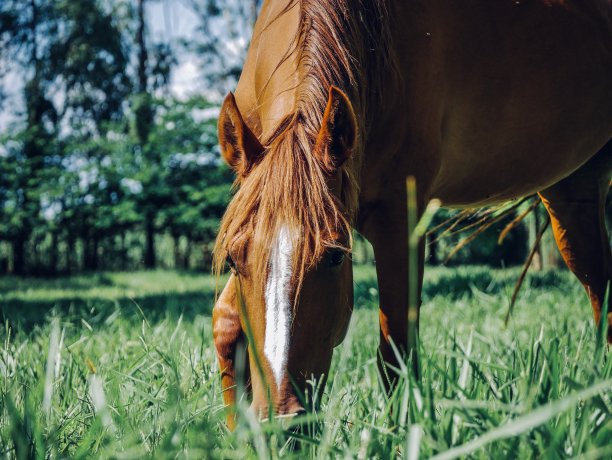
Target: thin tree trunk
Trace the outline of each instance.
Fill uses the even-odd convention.
[[[99,239],[96,235],[92,238],[91,251],[91,269],[95,271],[96,270],[98,270],[99,266],[99,259],[98,255],[99,247]]]
[[[438,246],[437,235],[434,233],[432,233],[427,236],[428,242],[429,257],[429,261],[428,261],[430,265],[439,265],[438,250]]]
[[[147,71],[148,65],[148,54],[145,41],[145,0],[138,0],[137,6],[138,26],[136,33],[138,68],[137,72],[138,88],[140,99],[136,119],[137,133],[140,146],[144,150],[147,143],[153,119],[153,112],[149,98],[148,93]],[[155,212],[151,210],[147,210],[145,214],[145,245],[144,264],[146,269],[154,269],[156,265],[155,240]],[[154,152],[149,152],[150,156]]]
[[[30,240],[29,248],[26,247],[26,253],[30,254],[29,259],[30,257],[30,270],[34,271],[34,274],[39,274],[41,270],[41,266],[40,245],[37,238],[34,238]]]
[[[121,256],[121,270],[126,272],[127,268],[127,263],[128,261],[126,243],[126,232],[125,230],[121,232],[120,237],[120,242],[121,248],[120,246]]]
[[[12,240],[12,263],[13,273],[20,276],[26,274],[25,251],[25,239],[21,234]]]
[[[145,245],[145,259],[144,257],[145,268],[150,269],[154,269],[156,265],[155,242],[155,238],[154,217],[151,213],[147,213],[145,225],[145,236],[146,240]]]
[[[66,241],[67,246],[66,253],[66,273],[71,274],[73,271],[73,266],[75,262],[75,238],[72,234],[68,234]]]
[[[541,240],[532,240],[536,247],[535,248],[534,256],[531,263],[531,269],[534,271],[541,271],[543,268],[543,261],[541,247]],[[533,221],[533,233],[535,236],[538,232],[540,227],[540,219],[537,207],[533,213],[534,218]]]
[[[83,268],[87,271],[92,271],[98,269],[98,246],[99,242],[97,236],[93,235],[94,232],[85,232],[83,239],[83,258],[84,264]]]
[[[174,267],[176,270],[180,268],[182,263],[181,259],[180,242],[180,235],[172,235],[173,241],[174,263]]]
[[[49,270],[52,275],[56,275],[58,266],[58,256],[59,250],[58,252],[59,239],[58,230],[51,230],[51,244],[50,253]]]
[[[82,266],[84,270],[89,270],[91,264],[90,259],[91,257],[90,240],[87,232],[84,232],[82,239],[83,244],[82,247]]]
[[[549,231],[544,236],[542,240],[542,252],[547,256],[543,258],[546,268],[556,269],[561,268],[565,265],[555,242],[554,239],[553,233]]]
[[[146,73],[148,56],[145,44],[145,29],[144,6],[145,0],[138,0],[138,26],[136,39],[138,44],[138,74],[139,92],[143,93],[147,92],[147,77]]]
[[[185,270],[189,270],[191,265],[190,262],[191,256],[190,258],[191,252],[191,241],[189,237],[187,237],[186,246],[185,251],[183,257],[183,267]]]

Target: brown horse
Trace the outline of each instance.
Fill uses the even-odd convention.
[[[226,405],[233,405],[236,397],[236,351],[249,331],[251,343],[248,350],[253,409],[260,415],[303,412],[300,396],[311,377],[325,380],[334,347],[344,339],[352,308],[352,300],[351,229],[356,227],[374,246],[380,295],[380,365],[396,363],[391,341],[405,354],[414,351],[417,337],[407,329],[408,286],[406,176],[416,177],[419,213],[430,199],[439,198],[445,206],[487,205],[539,192],[552,220],[555,238],[565,261],[587,290],[598,323],[612,272],[612,259],[603,214],[612,167],[612,14],[609,0],[463,0],[452,2],[433,0],[268,0],[263,5],[236,93],[226,97],[219,117],[219,138],[223,156],[237,174],[237,190],[222,222],[215,253],[218,271],[228,259],[233,272],[214,309],[214,333]],[[418,277],[422,283],[422,249]]]

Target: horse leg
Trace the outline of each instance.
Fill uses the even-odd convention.
[[[564,261],[584,287],[588,294],[593,308],[595,323],[599,327],[606,289],[612,278],[612,255],[605,223],[605,205],[612,168],[612,142],[609,142],[597,155],[578,170],[563,180],[540,193],[541,198],[550,216],[555,239]],[[608,299],[608,313],[607,318],[608,328],[607,337],[608,343],[612,343],[612,294]]]
[[[414,329],[409,330],[408,302],[409,296],[408,282],[409,278],[408,249],[407,245],[408,233],[407,219],[405,205],[392,212],[377,215],[375,221],[381,223],[366,234],[373,246],[375,255],[380,302],[379,312],[380,330],[380,340],[378,358],[378,366],[388,392],[393,389],[396,379],[387,365],[399,368],[396,351],[393,349],[392,342],[401,355],[411,357],[413,370],[418,377],[417,346],[418,316],[418,309],[413,319]],[[423,276],[424,250],[424,244],[419,247],[419,267],[417,275],[417,282],[418,290],[417,297],[419,300]]]
[[[244,337],[238,311],[234,277],[231,276],[213,309],[213,336],[221,374],[221,384],[224,402],[228,410],[227,417],[227,425],[231,431],[235,428],[236,381],[238,376],[236,372],[236,354],[239,347],[244,345]],[[248,380],[248,362],[245,361],[243,373],[245,380]],[[244,355],[246,361],[246,349]]]

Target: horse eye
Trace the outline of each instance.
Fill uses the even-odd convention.
[[[330,251],[328,258],[328,266],[333,267],[339,266],[343,261],[345,256],[345,252],[342,250],[337,249]]]
[[[237,267],[231,256],[228,255],[226,259],[226,263],[228,264],[230,268],[233,273],[237,273]]]

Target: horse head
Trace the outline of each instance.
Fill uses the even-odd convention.
[[[234,366],[235,343],[240,337],[247,338],[253,410],[262,418],[271,412],[282,416],[303,412],[323,388],[330,366],[333,348],[341,342],[347,330],[353,303],[351,249],[351,224],[356,190],[348,165],[357,142],[357,125],[354,112],[348,97],[336,87],[330,87],[326,108],[315,118],[321,121],[316,128],[310,127],[307,115],[296,111],[282,121],[273,136],[265,142],[260,141],[245,122],[232,95],[228,95],[222,107],[219,122],[219,139],[223,157],[235,172],[237,190],[222,221],[215,251],[216,268],[220,272],[227,262],[233,272],[215,307],[218,312],[214,327],[216,345],[222,368]],[[226,374],[225,388],[233,382],[235,375]]]

